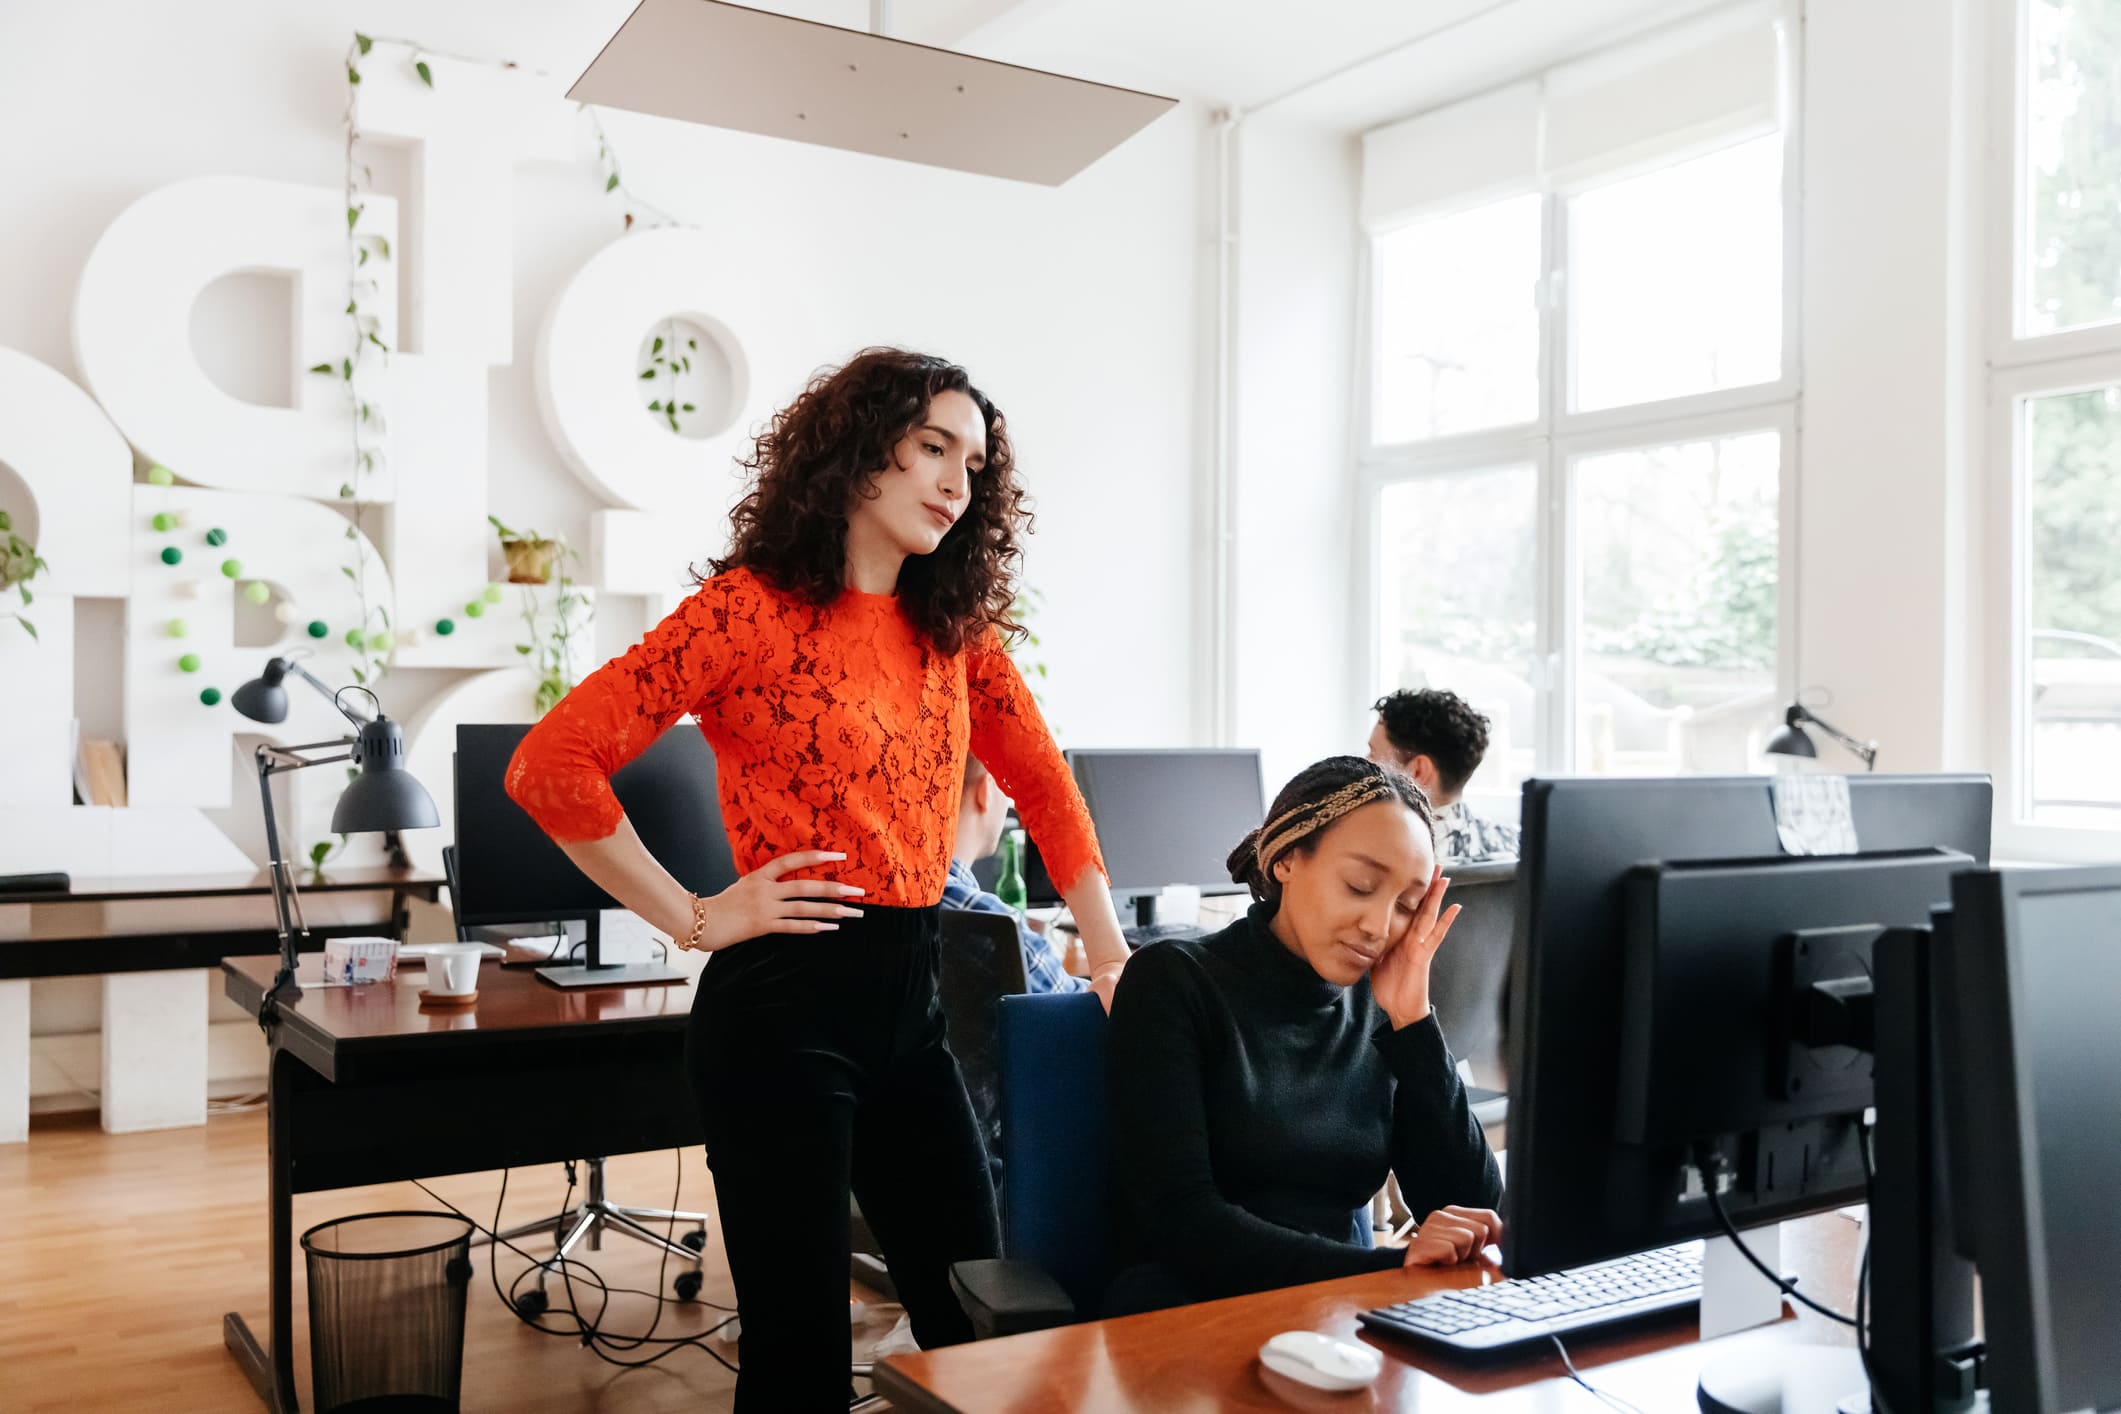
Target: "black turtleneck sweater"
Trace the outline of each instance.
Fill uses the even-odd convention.
[[[1157,1259],[1174,1267],[1199,1300],[1399,1267],[1403,1253],[1360,1245],[1357,1210],[1396,1172],[1408,1209],[1418,1217],[1449,1204],[1498,1207],[1501,1178],[1434,1015],[1394,1031],[1365,978],[1345,989],[1324,980],[1270,932],[1271,908],[1261,903],[1230,927],[1205,939],[1157,942],[1135,955],[1122,975],[1109,1020],[1110,1115],[1123,1248],[1133,1260]]]

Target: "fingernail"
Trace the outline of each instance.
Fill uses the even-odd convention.
[[[863,916],[862,910],[844,907],[839,910],[842,917],[858,918]]]
[[[831,922],[821,922],[818,926],[821,931],[833,931],[838,929],[839,924]]]
[[[860,896],[865,894],[866,890],[860,886],[842,885],[843,894],[847,896]]]

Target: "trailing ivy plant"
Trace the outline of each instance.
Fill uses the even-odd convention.
[[[442,52],[404,40],[381,39],[356,31],[345,53],[344,194],[348,279],[347,346],[340,358],[311,366],[311,374],[337,378],[346,388],[351,436],[348,473],[337,494],[352,512],[345,536],[350,545],[348,563],[341,568],[356,593],[360,615],[346,639],[359,657],[352,674],[357,682],[372,687],[389,671],[388,653],[392,642],[390,610],[369,598],[369,555],[363,553],[370,498],[365,494],[367,477],[385,465],[387,424],[380,390],[392,351],[380,334],[381,322],[374,310],[380,288],[374,270],[393,257],[389,240],[382,234],[362,228],[373,178],[372,168],[360,159],[359,95],[365,61],[383,62],[374,52],[378,41],[401,49],[411,58],[411,70],[423,86],[433,90],[437,80],[426,56]],[[648,227],[679,225],[678,220],[632,191],[622,178],[616,156],[596,109],[582,103],[577,110],[587,117],[595,133],[604,192],[621,200],[624,230],[631,231],[639,216]],[[659,399],[674,430],[679,430],[679,417],[696,409],[680,400]],[[516,63],[452,54],[454,60],[505,69],[517,69]],[[569,630],[564,611],[557,632],[563,637]],[[658,346],[667,363],[677,350]],[[689,371],[690,339],[682,370]],[[567,591],[574,585],[561,571]]]
[[[550,620],[540,610],[535,589],[523,589],[522,612],[528,642],[516,644],[517,652],[529,659],[537,677],[533,706],[540,718],[576,685],[571,670],[573,637],[594,624],[594,608],[573,577],[577,554],[564,538],[553,537],[551,561],[554,597]]]
[[[338,377],[345,387],[349,405],[351,440],[347,479],[339,486],[339,499],[349,503],[353,514],[344,534],[351,547],[342,572],[356,590],[358,617],[346,640],[358,656],[352,673],[357,683],[372,686],[388,672],[392,625],[389,607],[370,600],[366,485],[368,476],[385,465],[387,424],[379,390],[392,350],[380,336],[381,320],[372,310],[381,289],[372,267],[393,258],[390,242],[383,234],[361,230],[373,178],[372,168],[358,157],[361,61],[371,56],[376,40],[357,31],[345,55],[347,94],[344,115],[344,196],[349,299],[343,312],[348,321],[346,350],[337,363],[323,362],[310,368],[312,374]],[[435,86],[431,66],[413,49],[413,70],[427,88]]]
[[[14,588],[24,609],[34,604],[34,595],[29,586],[29,581],[48,568],[47,562],[38,555],[34,546],[13,530],[11,514],[0,509],[0,590]],[[15,621],[34,641],[39,635],[34,623],[19,609],[4,616]]]
[[[692,372],[691,355],[697,352],[697,339],[686,337],[682,351],[677,346],[678,333],[675,320],[666,322],[662,333],[653,339],[650,364],[638,375],[643,380],[668,379],[669,393],[648,404],[648,411],[663,416],[673,434],[681,432],[680,414],[691,414],[697,411],[695,403],[680,400],[677,384],[678,376]]]
[[[1012,617],[1025,628],[1023,637],[1010,653],[1031,689],[1034,699],[1043,709],[1045,700],[1042,688],[1048,676],[1048,666],[1037,654],[1042,645],[1041,640],[1031,625],[1036,613],[1043,608],[1045,600],[1042,591],[1030,586],[1020,586],[1012,604]]]

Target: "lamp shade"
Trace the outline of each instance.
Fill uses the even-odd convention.
[[[1766,743],[1763,749],[1767,754],[1816,759],[1818,754],[1816,745],[1802,725],[1812,717],[1801,704],[1792,703],[1785,712],[1785,726]]]
[[[262,675],[237,688],[230,702],[240,714],[252,720],[265,723],[277,723],[285,720],[289,709],[288,696],[283,683],[289,668],[286,659],[274,658],[268,662]]]
[[[352,754],[359,767],[358,774],[341,796],[334,811],[332,828],[335,833],[378,832],[438,826],[438,811],[428,792],[406,768],[403,733],[397,722],[381,715],[362,726]]]
[[[1816,745],[1800,726],[1787,725],[1766,742],[1764,751],[1769,754],[1816,759],[1818,754]]]

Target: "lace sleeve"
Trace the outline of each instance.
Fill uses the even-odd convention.
[[[754,632],[764,601],[745,575],[712,577],[632,648],[582,680],[524,737],[507,770],[506,791],[555,841],[570,842],[606,838],[617,829],[624,813],[610,787],[609,777],[652,745],[673,722],[716,698],[725,688],[744,641]]]
[[[1106,874],[1092,824],[1080,794],[1030,690],[991,629],[965,653],[972,751],[1014,799],[1056,887],[1069,889],[1090,869]]]

